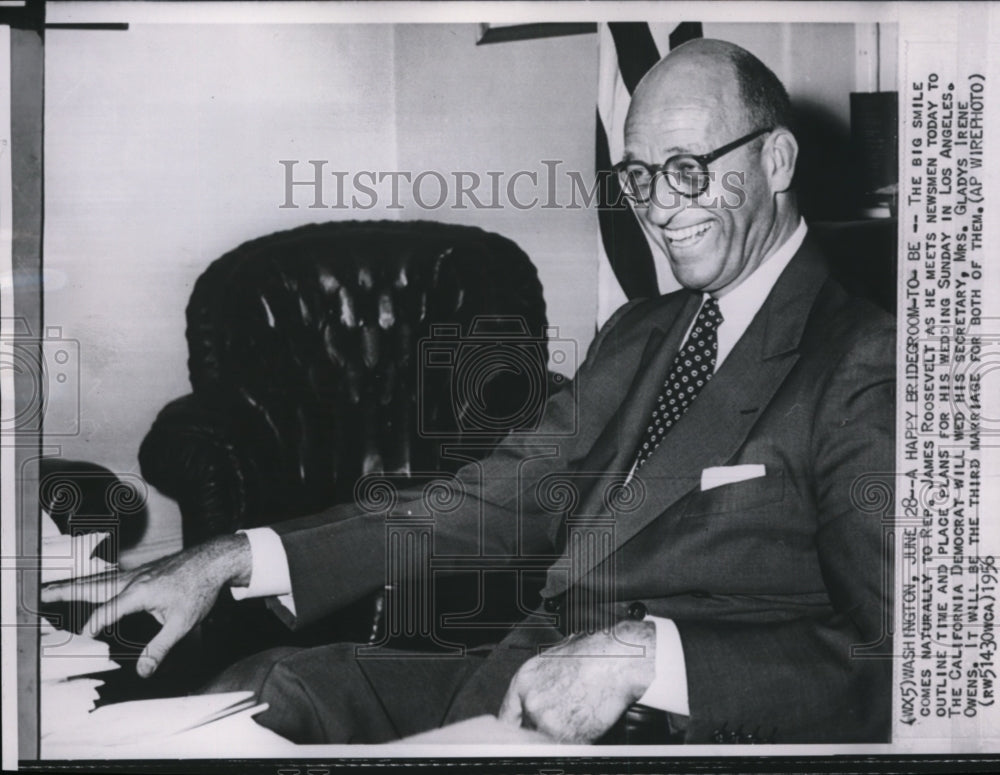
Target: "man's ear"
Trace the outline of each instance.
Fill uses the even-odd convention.
[[[762,162],[773,192],[780,193],[788,191],[791,187],[794,175],[798,153],[798,144],[793,134],[785,128],[779,127],[773,131],[771,135],[766,141],[762,151]]]

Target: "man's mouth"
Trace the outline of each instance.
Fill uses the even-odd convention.
[[[712,221],[703,221],[703,222],[687,227],[680,229],[664,229],[664,232],[671,246],[678,247],[686,247],[694,244],[700,240],[706,232],[712,228]]]

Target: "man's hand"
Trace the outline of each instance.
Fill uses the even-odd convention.
[[[129,614],[144,611],[151,613],[163,626],[145,648],[137,663],[137,672],[142,678],[151,675],[171,648],[209,612],[224,585],[246,585],[249,581],[252,560],[248,538],[241,534],[216,538],[195,547],[155,561],[129,571],[50,584],[41,590],[42,602],[83,601],[103,604],[95,609],[83,629],[83,633],[92,636]]]
[[[591,743],[609,730],[630,705],[642,696],[655,677],[655,628],[654,623],[628,621],[617,624],[612,630],[588,635],[574,635],[522,665],[512,680],[499,712],[499,719],[512,724],[536,729],[561,742]]]

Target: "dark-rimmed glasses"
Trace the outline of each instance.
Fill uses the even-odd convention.
[[[643,205],[649,202],[651,189],[657,175],[663,175],[671,189],[685,197],[695,199],[707,189],[710,182],[708,164],[756,138],[774,129],[764,127],[705,154],[700,155],[688,154],[680,154],[669,157],[665,162],[659,165],[654,165],[638,160],[627,160],[615,164],[612,169],[617,175],[623,192],[633,203]]]

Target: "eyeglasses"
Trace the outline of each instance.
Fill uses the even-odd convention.
[[[623,193],[636,204],[645,204],[649,202],[651,190],[657,175],[662,173],[672,190],[685,197],[695,199],[707,189],[710,182],[708,164],[756,138],[773,130],[773,128],[765,128],[746,135],[709,153],[700,155],[682,154],[671,156],[662,165],[653,165],[637,160],[627,160],[615,164],[611,170],[617,174]]]

